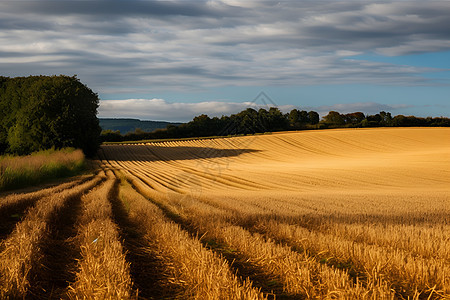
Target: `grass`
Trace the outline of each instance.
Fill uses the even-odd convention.
[[[85,157],[81,150],[77,150],[72,148],[66,148],[59,150],[51,149],[37,152],[27,156],[6,156],[0,157],[0,191],[10,190],[47,182],[55,179],[73,176],[79,174],[85,170]]]

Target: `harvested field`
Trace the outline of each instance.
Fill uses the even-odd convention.
[[[2,297],[66,298],[197,299],[450,299],[450,130],[445,128],[380,128],[293,132],[241,137],[163,142],[133,145],[104,145],[99,152],[103,171],[92,177],[29,194],[9,195],[0,201],[0,215],[13,217],[1,219],[0,290]],[[65,255],[53,261],[56,245]],[[53,274],[63,274],[60,280]]]

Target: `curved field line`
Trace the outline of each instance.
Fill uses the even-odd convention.
[[[117,225],[112,222],[112,209],[108,199],[113,189],[117,182],[112,172],[107,171],[108,179],[101,187],[82,197],[83,208],[78,223],[78,234],[75,238],[81,253],[81,257],[78,263],[76,277],[76,281],[69,286],[68,297],[72,299],[128,299],[132,297],[132,293],[131,288],[132,284],[129,269],[129,264],[126,260],[123,248],[119,239],[119,235]]]
[[[6,240],[2,242],[1,246],[0,261],[0,294],[3,298],[8,297],[25,297],[30,286],[29,278],[31,270],[41,267],[40,264],[43,256],[40,246],[48,231],[48,224],[58,213],[70,199],[78,197],[98,184],[104,179],[100,175],[80,185],[43,198],[36,202],[35,206],[29,209],[25,217],[21,222],[17,224],[14,230]]]
[[[1,199],[0,204],[0,211],[7,209],[11,206],[19,205],[19,203],[24,202],[31,202],[40,198],[51,195],[58,192],[72,188],[73,186],[81,184],[91,179],[94,176],[85,176],[85,177],[67,182],[51,187],[28,193],[20,194],[13,193]]]
[[[135,225],[145,236],[148,251],[159,257],[166,267],[169,277],[165,279],[172,284],[181,287],[180,294],[184,297],[199,299],[265,299],[248,281],[240,282],[223,259],[204,248],[198,240],[193,239],[177,225],[167,220],[158,208],[149,202],[125,183],[121,188],[120,194],[123,202],[129,207],[129,217]]]
[[[282,282],[285,290],[288,294],[319,297],[335,295],[345,295],[360,298],[365,294],[370,293],[379,294],[391,298],[389,290],[379,285],[372,288],[372,290],[368,290],[358,285],[354,286],[351,280],[337,270],[333,270],[315,262],[309,258],[293,252],[288,248],[276,244],[270,241],[266,241],[259,236],[250,234],[249,232],[240,227],[227,224],[220,221],[211,222],[210,220],[204,218],[199,218],[195,211],[189,207],[185,207],[182,213],[192,212],[190,216],[182,215],[180,211],[173,211],[193,226],[198,229],[204,234],[204,238],[208,238],[216,240],[226,245],[231,249],[238,252],[246,262],[250,262],[254,267]],[[314,280],[317,276],[327,278],[325,285],[319,288]],[[137,189],[144,193],[148,192],[145,187],[135,182]],[[162,200],[161,204],[171,209],[170,202]]]

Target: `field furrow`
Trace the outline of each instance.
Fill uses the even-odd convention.
[[[264,299],[263,295],[257,290],[253,288],[250,282],[238,279],[233,273],[226,262],[220,257],[203,247],[199,240],[193,238],[176,224],[167,220],[158,207],[152,204],[133,189],[124,180],[120,190],[120,198],[122,202],[122,207],[126,207],[128,221],[137,233],[144,238],[145,243],[144,247],[148,254],[154,256],[163,268],[160,280],[160,284],[164,286],[166,291],[170,292],[172,298],[203,299]],[[149,288],[145,285],[140,288]]]
[[[208,215],[212,208],[195,201],[186,206],[170,198],[159,197],[153,193],[149,194],[144,184],[140,183],[135,179],[134,183],[141,193],[145,193],[167,209],[170,215],[180,219],[183,224],[187,224],[193,233],[199,234],[206,243],[212,245],[214,249],[219,249],[224,252],[228,252],[236,261],[236,265],[244,266],[254,272],[248,277],[262,276],[274,286],[280,284],[283,289],[283,295],[294,297],[308,297],[319,298],[335,296],[348,299],[355,298],[362,298],[367,295],[384,299],[390,299],[392,295],[387,285],[382,281],[375,283],[368,289],[354,282],[346,273],[319,263],[309,256],[291,251],[289,247],[282,246],[257,234],[253,234],[239,226],[232,225],[222,220],[215,215]]]
[[[111,171],[107,171],[107,180],[104,184],[88,194],[82,197],[82,208],[80,216],[77,222],[78,226],[77,234],[75,238],[76,244],[80,251],[80,257],[78,261],[75,281],[68,288],[68,297],[72,299],[130,299],[133,295],[132,288],[132,283],[129,270],[129,263],[126,261],[123,247],[119,237],[118,226],[112,221],[112,208],[108,198],[113,196],[114,189],[117,181],[114,175]]]
[[[102,176],[97,176],[92,179],[84,183],[70,189],[64,190],[58,193],[39,199],[34,206],[29,209],[22,221],[17,224],[11,234],[1,243],[0,264],[0,292],[2,297],[19,298],[25,297],[33,283],[39,280],[40,269],[45,261],[45,255],[43,248],[51,232],[50,228],[51,224],[57,222],[58,215],[65,207],[95,186],[103,180]]]
[[[15,224],[21,220],[27,208],[31,207],[37,200],[60,192],[64,190],[68,190],[75,186],[92,179],[92,176],[84,176],[83,178],[60,184],[53,187],[43,189],[32,192],[24,193],[11,193],[1,198],[0,205],[0,240],[6,237],[13,229]]]

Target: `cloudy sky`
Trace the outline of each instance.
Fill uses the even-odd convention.
[[[56,74],[77,75],[80,80],[100,95],[99,117],[132,117],[155,120],[187,121],[204,112],[212,116],[234,113],[248,106],[258,107],[271,101],[286,111],[295,107],[318,111],[323,114],[329,111],[375,113],[383,110],[398,114],[425,116],[450,116],[450,1],[311,1],[186,0],[173,1],[0,1],[0,75],[6,76],[51,75]],[[263,91],[268,97],[256,97]]]

